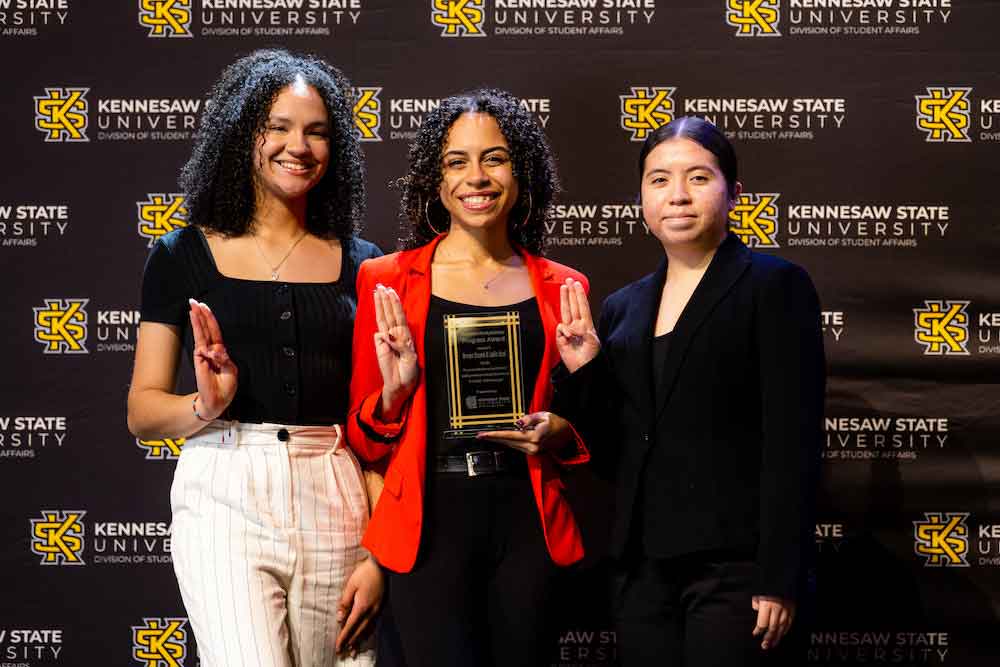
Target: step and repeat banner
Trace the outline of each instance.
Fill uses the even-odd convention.
[[[186,207],[176,184],[211,83],[226,64],[258,47],[277,46],[319,54],[345,71],[356,86],[356,126],[367,156],[368,210],[365,235],[389,252],[396,246],[398,193],[388,183],[405,173],[406,150],[426,114],[444,96],[486,84],[511,90],[543,124],[557,153],[564,188],[547,231],[548,254],[590,276],[594,309],[608,293],[652,270],[662,253],[636,207],[638,148],[648,132],[680,115],[702,115],[724,129],[738,147],[744,193],[731,217],[732,229],[748,246],[804,265],[819,288],[830,377],[812,595],[802,606],[798,635],[786,650],[793,665],[934,665],[995,667],[1000,652],[1000,251],[1000,51],[996,36],[1000,5],[994,0],[159,0],[0,0],[0,117],[11,144],[0,181],[0,272],[5,284],[0,332],[0,666],[199,665],[196,645],[172,575],[168,489],[184,440],[136,440],[125,428],[125,400],[136,339],[141,271],[150,246],[161,235],[186,224]],[[567,577],[551,665],[617,665],[604,578],[608,487],[584,470],[569,480],[588,543],[588,560]]]

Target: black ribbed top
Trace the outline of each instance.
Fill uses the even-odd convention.
[[[351,373],[351,347],[356,304],[356,274],[362,260],[383,254],[374,244],[356,237],[343,242],[342,274],[333,283],[296,283],[248,280],[226,277],[219,272],[202,232],[192,225],[164,235],[154,245],[145,265],[142,289],[141,320],[175,325],[182,328],[187,364],[192,365],[193,340],[188,315],[188,297],[208,304],[219,322],[226,348],[239,370],[238,390],[224,418],[246,422],[326,425],[345,422],[348,409],[348,390]]]

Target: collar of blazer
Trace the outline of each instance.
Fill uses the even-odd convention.
[[[641,408],[652,417],[654,425],[660,418],[676,383],[678,372],[692,338],[715,306],[730,290],[751,264],[751,251],[734,234],[729,233],[720,245],[704,275],[683,310],[673,331],[660,387],[654,393],[652,367],[652,343],[655,320],[666,277],[667,261],[665,255],[655,271],[635,283],[634,293],[629,295],[630,318],[634,318],[634,325],[630,327],[630,338],[627,348],[637,351],[634,360],[635,366],[628,371],[631,377],[644,377],[643,389],[637,397]],[[653,406],[654,395],[658,398]]]

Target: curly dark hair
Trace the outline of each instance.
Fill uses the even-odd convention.
[[[460,115],[471,112],[487,113],[494,118],[510,147],[513,172],[518,182],[520,195],[509,215],[508,235],[511,241],[537,255],[543,254],[545,222],[551,217],[550,206],[559,186],[554,157],[544,132],[530,112],[511,94],[502,90],[487,88],[443,99],[438,107],[427,114],[409,151],[409,172],[400,182],[402,189],[400,208],[400,248],[409,249],[425,244],[436,236],[434,229],[445,231],[450,223],[449,214],[439,200],[439,190],[442,179],[442,152],[449,129]]]
[[[353,94],[351,84],[341,72],[316,56],[294,54],[280,49],[261,49],[227,66],[209,93],[210,98],[202,115],[192,154],[180,173],[179,184],[185,194],[190,223],[230,236],[239,236],[250,232],[255,212],[255,172],[253,164],[257,141],[264,131],[270,109],[279,92],[300,76],[319,93],[327,108],[331,150],[330,164],[324,176],[307,194],[307,230],[318,237],[347,239],[359,232],[365,208],[364,164],[353,121]]]

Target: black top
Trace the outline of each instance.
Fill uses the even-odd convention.
[[[662,516],[670,510],[671,498],[663,493],[663,487],[657,483],[655,468],[647,465],[644,469],[640,482],[640,491],[643,501],[636,506],[637,520],[633,522],[634,529],[642,532],[634,538],[634,544],[641,545],[643,554],[652,557],[658,557],[655,541],[662,529]],[[672,331],[662,335],[654,337],[652,343],[652,373],[654,400],[660,400],[666,390],[666,366],[672,335]]]
[[[188,313],[188,297],[207,303],[218,319],[226,348],[239,370],[238,390],[224,417],[245,422],[326,425],[344,422],[347,414],[353,328],[357,299],[355,286],[357,270],[363,260],[383,254],[374,244],[354,237],[344,242],[340,279],[330,283],[295,283],[228,278],[219,272],[203,234],[193,225],[165,234],[154,245],[146,263],[142,288],[141,320],[181,326],[189,366],[193,342]]]
[[[532,298],[518,303],[502,306],[477,306],[450,301],[431,295],[425,333],[426,376],[427,390],[428,456],[445,455],[463,455],[469,451],[507,451],[507,447],[498,443],[477,440],[473,437],[455,438],[441,437],[445,432],[454,430],[450,422],[449,390],[447,368],[446,338],[444,320],[446,315],[475,315],[517,313],[520,323],[520,352],[522,357],[523,379],[523,413],[528,412],[544,350],[544,332],[536,300]],[[513,428],[513,418],[510,425],[504,428]]]

